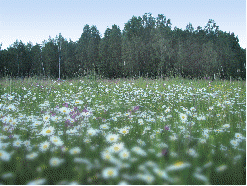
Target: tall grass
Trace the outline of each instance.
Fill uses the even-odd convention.
[[[5,184],[191,184],[245,184],[246,172],[245,160],[246,154],[246,88],[245,82],[231,81],[186,80],[177,78],[152,80],[143,78],[135,79],[123,79],[109,80],[86,78],[81,78],[69,80],[41,80],[37,78],[21,79],[15,79],[5,78],[0,81],[0,128],[0,183]]]

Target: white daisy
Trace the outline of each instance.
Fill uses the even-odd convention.
[[[57,167],[63,163],[64,161],[64,159],[56,158],[58,157],[54,157],[50,159],[49,163],[51,167]]]
[[[57,146],[62,146],[64,144],[62,140],[61,141],[60,137],[56,136],[52,136],[50,139],[51,142]]]
[[[102,124],[101,126],[100,124],[100,129],[105,129],[105,130],[110,128],[108,124]]]
[[[193,176],[197,179],[203,181],[206,185],[210,185],[208,177],[207,177],[203,175],[198,173],[194,173]]]
[[[46,179],[44,178],[42,179],[33,180],[27,183],[27,185],[43,185],[46,181]]]
[[[119,135],[115,134],[108,134],[106,137],[106,141],[112,143],[117,142],[119,138]]]
[[[60,112],[67,115],[68,114],[70,113],[70,109],[66,107],[63,107],[59,109]]]
[[[224,164],[216,168],[217,173],[218,172],[222,172],[226,170],[228,168],[226,164],[225,166]]]
[[[130,158],[130,152],[126,149],[122,150],[119,154],[119,157],[122,159],[126,159]]]
[[[112,145],[109,149],[111,152],[118,153],[122,151],[124,147],[124,143],[116,143]]]
[[[225,124],[224,123],[223,128],[230,128],[230,124]]]
[[[107,167],[109,168],[105,168],[102,172],[103,179],[104,178],[106,179],[110,178],[114,178],[118,176],[118,169],[117,169],[113,167]]]
[[[229,142],[236,148],[239,144],[239,141],[234,139]]]
[[[81,150],[79,147],[75,147],[71,149],[70,150],[69,152],[71,155],[78,154],[82,151]]]
[[[87,130],[87,134],[90,136],[95,136],[97,134],[97,130],[96,130],[92,128],[91,128]]]
[[[23,142],[21,140],[17,139],[17,140],[13,142],[13,146],[16,147],[21,147],[21,146]]]
[[[129,130],[127,128],[123,128],[119,130],[119,133],[125,135],[129,133]]]
[[[131,150],[137,154],[142,156],[146,156],[147,154],[143,149],[137,146],[136,146],[131,149]]]
[[[180,118],[183,124],[184,123],[187,121],[187,115],[182,113],[180,113]]]
[[[44,115],[43,118],[44,123],[45,122],[49,122],[50,118],[50,115]]]
[[[130,184],[126,181],[121,181],[117,184],[120,185],[128,185]]]
[[[148,184],[152,184],[154,182],[155,178],[155,177],[148,173],[149,174],[138,174],[139,179],[143,180],[144,181]]]
[[[139,125],[143,125],[144,123],[143,119],[138,119],[138,121]]]
[[[3,150],[0,150],[0,159],[4,161],[9,161],[11,157],[10,153],[7,152]]]
[[[187,152],[189,155],[195,158],[199,156],[198,154],[194,149],[190,148]]]
[[[112,159],[112,156],[110,152],[108,151],[104,151],[100,153],[102,154],[101,155],[102,159],[110,161],[108,160]]]
[[[38,155],[38,153],[34,152],[30,154],[28,154],[26,155],[26,159],[32,160],[36,158]]]
[[[183,161],[180,161],[176,163],[167,167],[166,170],[167,171],[172,171],[181,170],[191,166],[191,164],[182,162]]]
[[[45,152],[49,149],[50,143],[51,142],[46,141],[42,143],[41,142],[39,149],[41,150],[39,151]]]
[[[46,136],[52,136],[54,133],[55,128],[51,126],[44,128],[40,133],[41,135]]]
[[[239,140],[241,140],[243,137],[241,133],[235,133],[235,138]]]

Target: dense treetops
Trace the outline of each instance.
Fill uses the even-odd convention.
[[[70,40],[68,41],[60,34],[54,38],[50,38],[41,44],[32,45],[31,43],[25,44],[18,40],[6,50],[0,50],[0,75],[2,77],[7,75],[15,77],[36,76],[46,76],[55,78],[59,78],[59,60],[61,78],[73,77],[91,74],[111,78],[142,76],[151,77],[179,76],[193,78],[215,77],[222,78],[238,78],[245,79],[246,69],[246,50],[240,47],[238,38],[232,33],[227,33],[220,30],[214,20],[210,19],[204,28],[199,26],[195,29],[190,22],[184,30],[177,28],[171,29],[171,20],[166,18],[163,14],[158,14],[158,18],[154,18],[151,13],[139,17],[134,16],[125,24],[123,32],[115,23],[111,28],[107,28],[102,39],[96,26],[85,25],[81,36],[78,41],[74,42]]]

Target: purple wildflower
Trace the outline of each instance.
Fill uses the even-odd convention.
[[[169,126],[166,125],[164,128],[165,130],[169,130]]]

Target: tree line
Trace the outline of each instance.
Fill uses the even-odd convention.
[[[238,38],[232,33],[227,33],[220,30],[214,20],[210,19],[204,28],[200,27],[194,28],[190,22],[184,30],[177,28],[171,29],[171,20],[166,18],[163,14],[158,14],[158,18],[154,18],[151,13],[147,13],[140,17],[133,16],[125,25],[123,31],[115,24],[110,28],[106,29],[102,38],[96,26],[85,25],[82,34],[78,41],[74,42],[66,39],[60,34],[54,38],[51,38],[33,46],[30,42],[25,45],[22,41],[17,40],[5,50],[0,50],[0,76],[25,77],[39,76],[57,78],[59,77],[59,64],[60,70],[61,78],[70,78],[87,75],[95,75],[107,78],[136,77],[156,77],[179,76],[187,78],[192,78],[217,77],[226,79],[231,77],[245,79],[246,73],[246,50],[240,47]]]

